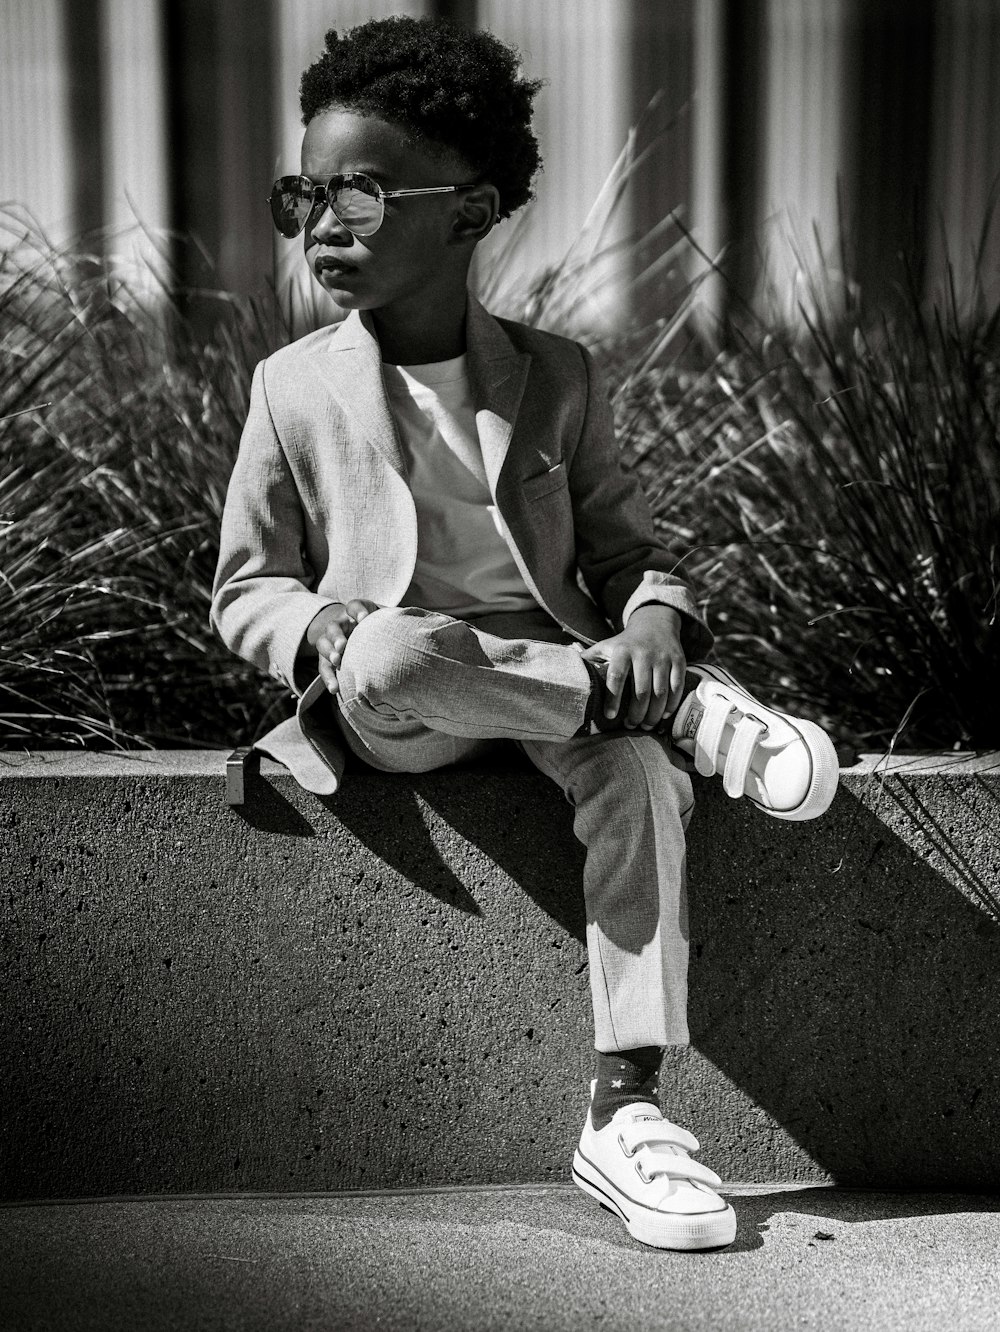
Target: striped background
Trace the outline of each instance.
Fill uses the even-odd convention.
[[[644,232],[673,210],[709,253],[723,251],[735,288],[759,302],[768,294],[789,310],[803,290],[803,274],[821,253],[838,273],[841,217],[852,245],[843,282],[858,282],[876,297],[889,279],[892,257],[914,234],[928,243],[927,287],[941,282],[948,252],[967,290],[973,251],[1000,175],[1000,0],[264,0],[3,0],[0,4],[0,198],[31,211],[57,241],[100,225],[116,228],[115,252],[167,250],[129,232],[136,224],[196,233],[211,268],[190,245],[169,251],[185,280],[245,292],[296,269],[297,250],[273,239],[263,200],[276,169],[295,168],[300,136],[296,91],[301,70],[321,49],[323,32],[389,12],[444,12],[491,29],[520,48],[527,71],[549,81],[537,100],[537,126],[546,167],[512,248],[510,224],[480,261],[482,279],[516,294],[541,270],[559,262],[590,213],[630,129],[657,94],[660,100],[649,124],[664,131],[604,235],[607,243]],[[605,288],[590,313],[598,320],[626,318],[636,301],[623,280],[628,263],[593,259]],[[995,298],[1000,292],[1000,241],[994,228],[982,266]],[[647,289],[642,313],[657,313],[670,294],[655,283]]]

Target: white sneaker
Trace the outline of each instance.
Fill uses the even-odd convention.
[[[694,758],[697,773],[709,777],[722,770],[724,791],[731,797],[746,796],[769,815],[787,820],[810,820],[826,812],[837,790],[839,770],[834,744],[818,725],[766,707],[720,667],[701,663],[688,666],[688,673],[697,679],[697,686],[686,694],[671,723],[671,740],[678,749]]]
[[[698,1141],[688,1132],[664,1119],[656,1106],[640,1101],[620,1108],[603,1130],[595,1131],[589,1111],[573,1163],[572,1178],[581,1189],[619,1217],[633,1237],[654,1247],[678,1250],[694,1250],[721,1247],[732,1243],[736,1234],[736,1218],[732,1207],[713,1190],[722,1182],[709,1168],[692,1160],[689,1154],[698,1150]]]

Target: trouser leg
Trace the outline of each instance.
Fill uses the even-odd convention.
[[[408,608],[379,610],[361,621],[350,637],[338,675],[340,721],[349,747],[374,766],[396,771],[423,771],[477,755],[496,738],[517,738],[533,763],[558,783],[575,807],[575,832],[586,848],[584,884],[596,1048],[602,1052],[688,1042],[686,1014],[688,945],[684,834],[693,804],[690,777],[664,740],[651,735],[625,732],[577,738],[590,692],[590,677],[576,650],[547,616],[507,615],[485,621],[495,633],[440,614]]]
[[[648,734],[614,733],[572,739],[565,743],[527,742],[522,745],[532,762],[559,784],[575,808],[575,833],[586,849],[584,876],[590,978],[597,1050],[603,1052],[688,1043],[687,1008],[688,931],[685,864],[685,831],[693,806],[691,780],[664,740]]]
[[[468,622],[414,608],[382,608],[362,619],[350,635],[338,673],[340,725],[352,750],[374,766],[397,771],[422,771],[475,755],[486,741],[501,739],[563,741],[577,733],[584,719],[591,688],[590,676],[576,648],[566,643],[488,633]],[[526,628],[535,623],[530,615],[523,622]]]

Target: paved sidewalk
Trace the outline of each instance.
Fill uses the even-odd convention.
[[[619,1224],[570,1185],[313,1196],[119,1199],[0,1207],[0,1331],[13,1332],[203,1332],[402,1329],[510,1330],[676,1332],[692,1329],[775,1332],[806,1327],[891,1332],[996,1330],[1000,1316],[1000,1198],[976,1195],[867,1193],[834,1189],[763,1186],[726,1189],[740,1216],[737,1242],[726,1251],[693,1255],[649,1251],[633,1241]]]

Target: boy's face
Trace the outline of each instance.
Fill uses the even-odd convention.
[[[326,206],[304,232],[305,256],[312,272],[338,305],[345,309],[376,310],[438,290],[445,275],[459,274],[463,283],[471,251],[455,242],[453,225],[461,194],[441,194],[385,201],[383,222],[373,236],[354,237]],[[362,171],[386,190],[460,184],[472,178],[470,170],[460,159],[433,157],[412,143],[401,128],[379,118],[335,106],[315,116],[306,127],[301,153],[302,173],[318,184],[326,184],[332,175]]]

